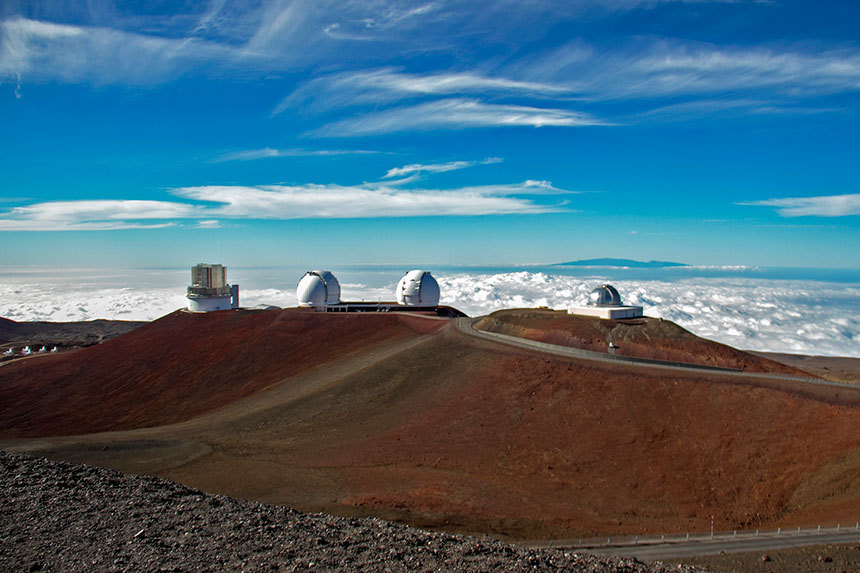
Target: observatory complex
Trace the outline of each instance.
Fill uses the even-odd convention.
[[[639,306],[624,305],[618,292],[612,285],[604,284],[594,288],[589,295],[589,300],[586,307],[577,307],[569,310],[570,314],[593,316],[604,319],[616,319],[635,318],[643,316],[643,307]]]
[[[219,264],[212,264],[200,263],[191,268],[191,286],[187,287],[188,310],[195,312],[206,312],[239,308],[239,285],[235,284],[231,286],[226,281],[226,268]]]
[[[396,285],[394,301],[362,302],[341,300],[341,290],[339,282],[331,271],[323,270],[307,271],[301,278],[296,289],[298,307],[318,312],[395,312],[400,311],[431,312],[441,316],[455,317],[466,315],[451,307],[439,305],[440,297],[440,286],[428,270],[412,270],[406,273]],[[187,287],[188,310],[192,312],[207,312],[234,309],[239,307],[239,287],[226,283],[226,268],[219,264],[200,263],[191,268],[191,286]],[[260,305],[254,308],[277,308]]]
[[[306,273],[299,282],[297,288],[298,307],[309,308],[319,312],[369,312],[424,311],[448,314],[452,312],[459,313],[453,309],[439,306],[440,290],[437,282],[428,271],[420,270],[409,271],[400,279],[395,290],[396,302],[358,302],[342,301],[339,283],[331,271],[313,270]]]

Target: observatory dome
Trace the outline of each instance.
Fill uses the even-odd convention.
[[[340,304],[340,286],[336,278],[330,271],[315,270],[306,272],[298,284],[297,289],[298,306],[303,307],[322,307],[328,305]]]
[[[593,289],[589,295],[588,306],[621,306],[622,304],[621,298],[617,290],[612,285],[604,284],[605,285],[600,285]]]
[[[400,280],[396,288],[396,299],[398,304],[412,306],[436,306],[439,304],[440,292],[439,286],[436,280],[431,276],[430,272],[421,270],[413,270],[406,273]]]

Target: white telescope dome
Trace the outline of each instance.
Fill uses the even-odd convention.
[[[340,286],[336,278],[330,271],[315,270],[306,272],[298,284],[297,289],[298,306],[303,307],[320,307],[328,305],[340,304]]]
[[[621,298],[619,292],[611,285],[605,284],[597,286],[590,292],[588,304],[590,306],[598,306],[602,307],[607,306],[622,306]]]
[[[438,306],[440,297],[440,290],[437,281],[431,276],[430,272],[421,270],[413,270],[406,273],[400,280],[396,288],[396,297],[398,304],[412,306]]]

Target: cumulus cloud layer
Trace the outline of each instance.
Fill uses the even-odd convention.
[[[860,285],[815,282],[736,278],[692,278],[677,281],[639,280],[613,281],[626,302],[643,306],[646,315],[671,320],[700,336],[745,349],[794,353],[860,357]],[[186,305],[183,288],[135,287],[81,285],[76,281],[32,282],[25,279],[0,282],[0,316],[16,320],[76,321],[100,318],[134,320],[152,320]],[[574,277],[535,272],[513,272],[494,274],[434,274],[440,284],[443,302],[476,316],[507,308],[547,306],[562,309],[585,305],[591,288],[606,277]],[[296,305],[295,289],[291,284],[282,288],[242,288],[241,297],[243,306],[266,304],[288,307]],[[384,285],[342,284],[344,300],[391,300],[395,285],[395,281]]]
[[[626,303],[644,306],[645,315],[671,320],[700,336],[744,349],[796,353],[850,356],[860,356],[860,286],[820,283],[809,281],[780,281],[776,280],[692,278],[679,281],[613,281]],[[504,308],[547,306],[561,310],[586,305],[588,293],[594,285],[604,281],[604,277],[585,278],[525,272],[486,275],[461,274],[439,277],[443,302],[457,307],[471,315],[481,315]]]

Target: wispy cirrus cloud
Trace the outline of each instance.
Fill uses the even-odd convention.
[[[741,93],[743,99],[759,99],[763,95],[797,98],[860,90],[860,50],[855,48],[817,49],[806,46],[796,48],[757,46],[722,46],[700,42],[689,42],[667,39],[639,39],[609,50],[601,50],[580,41],[570,43],[538,56],[528,56],[510,65],[509,73],[535,82],[558,83],[589,97],[599,99],[632,99]]]
[[[453,171],[467,168],[479,165],[485,165],[503,162],[501,158],[490,157],[480,161],[454,161],[442,163],[424,164],[411,164],[400,167],[389,169],[383,177],[384,179],[407,176],[420,173],[439,173]]]
[[[235,151],[225,153],[214,158],[212,162],[244,161],[283,157],[324,157],[348,155],[362,155],[379,154],[383,152],[373,150],[351,149],[309,149],[297,148],[279,149],[267,147],[266,148]]]
[[[288,108],[309,106],[316,110],[349,107],[358,105],[397,102],[410,97],[481,94],[559,95],[569,91],[567,87],[548,83],[520,81],[503,77],[496,77],[473,72],[452,72],[421,74],[405,73],[393,68],[383,68],[374,70],[331,74],[310,80],[290,94],[274,109],[273,114],[281,113]]]
[[[136,84],[158,83],[176,78],[180,74],[196,65],[218,62],[236,55],[232,48],[192,37],[183,39],[156,36],[110,28],[51,23],[21,18],[0,22],[2,37],[0,44],[0,75],[17,76],[20,90],[21,77],[59,80],[72,83],[87,81],[99,84],[121,83]]]
[[[314,136],[333,137],[382,134],[404,131],[425,131],[441,129],[459,129],[483,127],[509,127],[518,126],[541,127],[548,126],[573,127],[610,125],[604,121],[589,114],[561,109],[551,109],[517,105],[486,103],[471,99],[451,98],[410,106],[400,107],[336,121],[311,132]]]
[[[860,215],[860,194],[844,194],[842,195],[784,198],[776,198],[764,200],[737,203],[741,205],[774,207],[779,215],[786,217],[813,216],[824,217],[838,217],[856,215]]]

